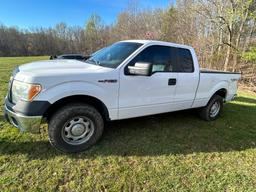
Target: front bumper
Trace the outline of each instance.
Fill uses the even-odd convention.
[[[5,104],[4,115],[6,119],[6,120],[16,127],[20,129],[20,131],[24,132],[39,133],[40,129],[40,125],[42,120],[42,116],[25,116],[25,115],[14,112],[7,108],[7,107]]]

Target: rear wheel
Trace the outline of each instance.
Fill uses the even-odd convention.
[[[99,112],[93,107],[89,105],[81,103],[77,103],[75,104],[71,104],[66,106],[62,108],[54,114],[50,120],[49,125],[48,131],[50,143],[57,149],[64,152],[78,152],[83,151],[87,149],[96,143],[100,138],[103,132],[104,126],[104,122]]]
[[[207,121],[211,121],[217,119],[219,115],[222,110],[223,106],[223,99],[222,97],[218,95],[214,95],[210,100],[207,105],[199,110],[199,114],[201,118]]]

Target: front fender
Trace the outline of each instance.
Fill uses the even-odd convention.
[[[66,82],[59,84],[56,85],[47,89],[43,89],[41,93],[34,99],[37,100],[44,100],[50,102],[51,104],[61,99],[69,96],[80,95],[85,95],[94,97],[100,100],[105,104],[107,108],[112,109],[117,108],[118,106],[118,89],[117,85],[107,85],[101,86],[99,85],[81,81],[76,81],[74,82]]]

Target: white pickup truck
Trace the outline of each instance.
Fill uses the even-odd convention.
[[[143,40],[129,40],[116,43],[99,51],[86,61],[64,60],[54,60],[34,62],[20,66],[14,70],[10,81],[9,90],[5,100],[5,116],[7,120],[22,131],[39,132],[40,125],[43,120],[48,123],[48,131],[50,143],[59,150],[66,152],[76,152],[83,151],[97,142],[102,135],[105,121],[123,119],[194,108],[198,108],[201,117],[208,121],[216,119],[222,109],[223,102],[232,100],[236,94],[238,80],[242,77],[240,73],[204,70],[200,70],[195,52],[192,47],[166,42]]]

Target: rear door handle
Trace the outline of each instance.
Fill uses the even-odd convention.
[[[173,78],[168,80],[168,84],[169,86],[176,85],[176,80],[177,79]]]

